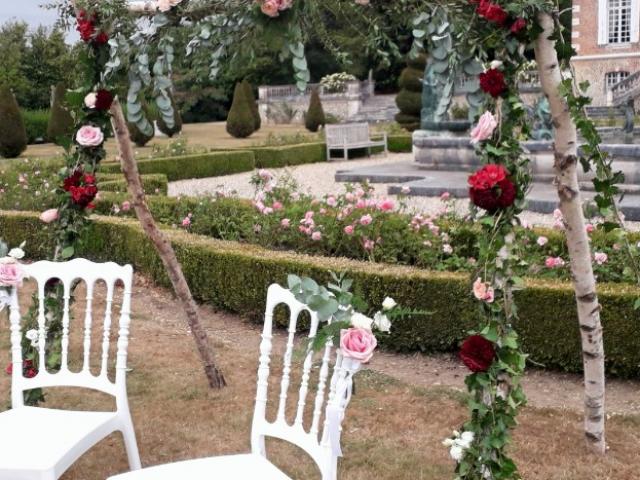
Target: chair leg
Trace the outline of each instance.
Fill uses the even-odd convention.
[[[122,429],[122,433],[124,441],[129,464],[130,470],[132,471],[141,469],[141,463],[135,433],[133,426],[131,422],[125,422],[124,428]]]

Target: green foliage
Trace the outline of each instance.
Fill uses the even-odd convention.
[[[254,170],[254,157],[251,151],[229,151],[227,152],[217,152],[179,157],[142,160],[138,162],[138,168],[141,174],[157,173],[166,175],[169,181],[197,178],[205,178],[244,172]],[[120,164],[114,163],[102,165],[100,171],[104,173],[120,173]]]
[[[13,94],[8,87],[4,87],[0,86],[0,156],[7,158],[14,158],[19,156],[27,147],[28,141],[25,127],[19,107]]]
[[[153,129],[148,132],[144,132],[140,129],[136,123],[132,122],[128,122],[127,125],[129,131],[130,137],[136,146],[140,147],[144,147],[147,143],[153,139],[155,135],[155,131]],[[144,115],[147,119],[153,119],[157,117],[151,113],[148,103],[143,99],[141,102],[142,111]],[[166,126],[163,121],[163,125]]]
[[[75,124],[74,120],[65,104],[66,87],[62,83],[58,83],[54,88],[52,94],[52,103],[47,130],[47,137],[55,143],[59,145],[63,145],[73,133]]]
[[[434,313],[427,317],[408,317],[394,321],[391,335],[382,342],[388,348],[400,351],[443,352],[456,351],[459,343],[477,323],[477,301],[473,299],[468,275],[433,271],[390,265],[381,268],[375,264],[338,258],[301,255],[295,253],[267,250],[257,246],[213,240],[179,231],[167,231],[196,299],[261,321],[263,315],[266,288],[274,281],[286,286],[288,273],[310,277],[321,283],[332,282],[331,271],[347,272],[359,296],[371,305],[380,305],[387,295],[405,307]],[[526,289],[515,293],[520,316],[515,325],[524,349],[533,361],[542,363],[545,367],[575,372],[581,371],[582,359],[573,288],[570,283],[544,280],[526,280]],[[170,286],[162,263],[137,222],[111,218],[99,218],[87,232],[80,254],[95,260],[107,260],[133,264],[137,272],[148,276],[160,285]],[[637,378],[640,355],[636,340],[640,334],[640,325],[631,302],[638,294],[637,287],[599,284],[599,298],[601,303],[607,370],[610,374],[622,377]],[[0,228],[6,241],[12,244],[26,240],[29,259],[45,258],[52,249],[51,228],[43,226],[35,214],[1,212]]]
[[[244,90],[244,95],[250,107],[254,120],[254,130],[257,131],[261,128],[261,119],[257,102],[254,96],[253,89],[250,83],[246,79],[241,82],[241,85]]]
[[[388,135],[388,148],[390,152],[399,153],[408,153],[412,152],[413,148],[413,143],[411,135]]]
[[[49,110],[22,110],[22,115],[27,135],[29,145],[30,144],[47,142],[49,139],[47,132],[50,114]]]
[[[233,102],[227,120],[226,127],[226,131],[235,138],[248,138],[255,130],[256,123],[249,100],[246,95],[246,91],[242,84],[237,83],[234,91]]]
[[[170,99],[173,110],[173,126],[169,127],[163,119],[162,115],[158,115],[157,124],[160,131],[166,135],[171,138],[182,131],[182,118],[180,114],[180,111],[174,99],[173,95],[170,95]]]
[[[273,147],[259,147],[251,148],[255,156],[255,164],[256,168],[279,168],[289,166],[312,163],[322,162],[326,161],[326,148],[324,143],[308,143],[308,144]]]
[[[396,98],[396,103],[400,111],[394,119],[408,131],[413,131],[419,128],[420,122],[420,115],[422,107],[422,80],[424,76],[424,71],[426,63],[426,57],[422,54],[407,60],[408,65],[403,71],[399,79],[399,84],[400,90]]]
[[[142,174],[141,178],[144,191],[148,194],[154,195],[167,195],[168,189],[168,181],[166,175],[162,174]],[[100,174],[98,177],[98,187],[101,192],[106,192],[127,193],[127,183],[122,174]]]
[[[326,121],[324,112],[318,91],[315,89],[311,92],[309,108],[304,117],[305,121],[305,128],[312,132],[317,132],[321,126],[325,127]]]

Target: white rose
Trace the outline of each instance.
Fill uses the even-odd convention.
[[[456,444],[451,447],[450,451],[450,455],[456,462],[460,462],[462,460],[464,453],[464,449],[460,446]]]
[[[460,446],[464,449],[468,449],[471,445],[474,439],[474,432],[466,431],[461,434],[459,441],[458,439],[458,445]]]
[[[93,92],[91,92],[85,96],[84,101],[85,106],[90,109],[94,109],[96,105],[97,98],[97,94]]]
[[[498,60],[495,60],[490,63],[490,68],[495,69],[499,69],[503,66],[503,62]]]
[[[18,260],[24,258],[25,254],[25,252],[20,248],[14,248],[12,249],[11,249],[8,255],[8,256]]]
[[[373,321],[372,319],[360,313],[356,312],[351,317],[351,322],[353,327],[371,330],[371,328]]]
[[[379,331],[387,333],[389,332],[391,327],[391,323],[387,316],[380,312],[377,312],[374,316],[373,324],[376,326]]]
[[[34,329],[30,329],[32,330],[27,331],[25,335],[26,338],[32,342],[38,339],[38,331]]]
[[[16,259],[12,257],[8,256],[0,258],[0,264],[12,264],[16,263]]]
[[[383,302],[382,305],[383,309],[386,310],[390,310],[396,306],[397,304],[394,299],[390,297],[386,297]]]

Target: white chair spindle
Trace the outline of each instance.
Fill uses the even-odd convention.
[[[39,370],[46,371],[46,360],[45,356],[46,344],[46,326],[45,303],[45,281],[43,280],[38,281],[38,342],[39,364]]]
[[[12,380],[15,384],[17,378],[19,377],[18,381],[22,381],[23,371],[23,364],[21,343],[22,339],[21,324],[21,315],[19,310],[18,297],[18,288],[12,288],[10,295],[9,315],[11,336],[12,354]],[[23,405],[23,395],[21,389],[12,389],[12,403],[14,409]]]
[[[342,377],[344,370],[342,366],[342,355],[338,352],[333,373],[330,383],[330,388],[327,402],[327,406],[333,405],[336,401],[337,388],[339,380]],[[329,418],[325,417],[323,432],[322,436],[321,445],[327,447],[330,445],[329,430]]]
[[[319,378],[314,407],[313,417],[310,432],[312,434],[317,438],[319,433],[319,429],[322,412],[322,408],[325,400],[325,393],[326,385],[329,374],[330,363],[332,348],[332,342],[328,342],[325,347],[319,374]]]
[[[297,322],[297,319],[301,310],[292,308],[290,312],[290,318],[287,342],[286,347],[283,364],[283,371],[281,385],[279,408],[278,407],[277,419],[283,421],[285,420],[285,415],[288,391],[290,383],[290,376],[292,359]]]
[[[91,335],[92,327],[92,310],[94,282],[87,282],[86,287],[86,304],[84,330],[84,340],[83,344],[84,352],[83,367],[82,372],[89,372],[90,370]]]
[[[131,286],[125,283],[121,308],[119,323],[119,330],[117,346],[117,354],[116,363],[117,375],[125,373],[127,368],[127,356],[131,309]]]
[[[105,311],[103,336],[102,347],[101,365],[100,376],[107,376],[108,370],[109,347],[110,343],[110,336],[112,320],[112,308],[114,292],[114,282],[112,281],[107,283],[107,291]]]

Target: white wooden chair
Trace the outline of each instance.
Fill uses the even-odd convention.
[[[54,480],[59,478],[72,464],[90,448],[115,431],[123,432],[130,469],[140,469],[140,460],[128,403],[126,387],[126,370],[133,271],[131,265],[121,266],[114,263],[96,264],[84,259],[76,259],[57,263],[45,261],[23,266],[26,274],[37,282],[39,303],[38,312],[38,348],[40,370],[34,378],[23,377],[21,316],[18,301],[18,288],[12,289],[10,304],[11,342],[13,367],[12,380],[12,409],[0,414],[0,480]],[[23,406],[23,390],[48,387],[78,387],[100,391],[115,397],[116,410],[111,412],[75,411]],[[64,293],[61,369],[54,374],[46,370],[45,331],[45,283],[51,279],[59,279],[64,286]],[[70,371],[69,366],[70,289],[77,279],[86,283],[86,308],[84,318],[82,369],[78,373]],[[103,280],[107,287],[106,303],[101,340],[101,366],[98,376],[90,371],[91,337],[93,318],[92,304],[94,287],[98,280]],[[123,282],[124,286],[118,329],[115,383],[108,378],[109,352],[115,284],[119,280]]]
[[[332,344],[327,344],[321,356],[321,364],[318,376],[318,385],[314,399],[309,430],[305,429],[303,422],[313,364],[313,351],[306,355],[303,363],[295,419],[292,424],[286,421],[286,407],[291,378],[292,358],[297,320],[303,310],[309,311],[311,317],[309,337],[314,337],[318,328],[318,317],[295,298],[291,292],[275,284],[268,289],[265,320],[260,351],[256,400],[251,435],[251,454],[246,454],[215,457],[181,462],[154,467],[112,477],[109,480],[282,480],[291,480],[266,458],[265,437],[272,437],[287,441],[303,449],[313,460],[319,469],[322,480],[336,480],[338,458],[340,454],[340,427],[346,406],[350,402],[353,375],[359,368],[359,363],[342,357],[338,351],[332,376],[327,389],[333,349]],[[283,362],[283,372],[278,396],[279,400],[275,422],[267,421],[266,413],[272,344],[273,311],[278,304],[286,304],[290,311],[289,331]]]
[[[386,156],[388,153],[388,140],[386,132],[381,133],[382,138],[379,140],[371,140],[370,128],[368,123],[352,123],[344,124],[326,125],[325,130],[327,161],[336,160],[340,159],[331,156],[331,150],[343,150],[343,160],[348,160],[348,152],[349,150],[366,148],[370,157],[371,147],[383,147]]]

